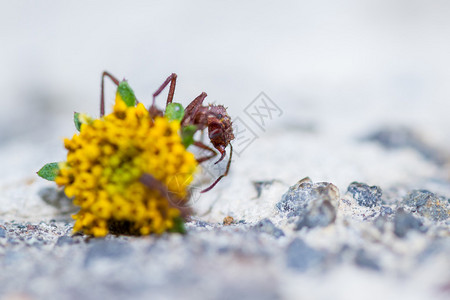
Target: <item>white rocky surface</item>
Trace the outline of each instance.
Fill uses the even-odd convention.
[[[99,2],[91,5],[43,3],[37,4],[8,4],[0,22],[2,40],[0,60],[6,72],[1,73],[2,91],[0,117],[0,295],[5,299],[96,299],[100,297],[146,299],[188,298],[221,299],[448,299],[450,291],[450,236],[448,215],[450,192],[450,91],[447,84],[450,80],[449,4],[401,1],[362,2],[349,0],[339,6],[330,1],[325,3],[247,4],[236,3],[221,7],[198,1],[197,5]],[[179,74],[176,98],[185,105],[203,90],[211,101],[227,105],[237,127],[248,126],[244,138],[256,138],[246,149],[237,139],[230,174],[207,194],[194,193],[191,203],[196,213],[185,237],[177,234],[154,237],[109,237],[97,240],[71,235],[70,202],[58,195],[53,184],[36,177],[35,172],[46,162],[64,160],[62,138],[75,133],[71,119],[74,109],[97,115],[100,73],[106,68],[120,77],[126,76],[140,99],[149,104],[151,94],[171,71]],[[300,215],[281,211],[276,207],[289,188],[305,177],[333,184],[339,191],[334,208],[335,218],[326,219],[327,227],[315,226],[309,204],[318,198],[307,193]],[[447,212],[447,218],[436,220],[420,208],[404,204],[412,190],[427,190],[432,199],[442,195],[438,208]],[[383,191],[372,207],[362,206],[346,188],[354,181],[377,187]],[[261,128],[247,113],[262,102],[256,96],[263,90],[276,106]],[[217,169],[206,163],[194,189],[201,189],[223,171],[224,163]],[[226,227],[222,223],[225,216],[233,216],[235,223]],[[112,105],[114,87],[107,85],[107,98]],[[373,194],[364,194],[360,203],[371,203]],[[430,201],[430,210],[438,207]],[[307,214],[309,222],[300,222]]]

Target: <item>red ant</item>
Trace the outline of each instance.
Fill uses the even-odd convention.
[[[185,108],[185,114],[181,122],[182,127],[192,125],[196,125],[196,131],[202,131],[208,127],[208,136],[214,148],[220,152],[221,156],[215,164],[223,160],[226,155],[226,147],[230,145],[230,157],[224,173],[220,176],[207,188],[201,191],[203,193],[210,190],[224,177],[228,175],[232,159],[232,154],[233,150],[230,142],[234,139],[231,119],[227,113],[226,108],[221,105],[216,105],[202,106],[203,102],[207,95],[204,91]],[[166,107],[173,101],[176,83],[177,75],[173,72],[164,82],[153,95],[153,101],[148,110],[153,119],[155,116],[163,116],[164,112],[155,106],[156,97],[170,84]],[[104,71],[102,75],[101,86],[100,117],[104,115],[104,78],[109,77],[118,87],[121,82],[108,72]],[[194,141],[194,145],[212,153],[207,156],[197,158],[197,162],[201,163],[214,157],[218,154],[214,150],[200,141]],[[161,186],[148,178],[153,186],[158,185],[158,190],[164,190]]]

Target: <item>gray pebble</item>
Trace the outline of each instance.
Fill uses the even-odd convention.
[[[283,231],[275,226],[269,219],[266,218],[262,220],[255,225],[254,228],[257,232],[263,232],[272,235],[277,238],[278,238],[285,235]]]
[[[364,140],[370,141],[377,142],[387,149],[395,149],[408,147],[415,148],[420,151],[422,147],[422,143],[418,136],[411,129],[403,127],[386,127],[378,130],[368,135]]]
[[[376,271],[380,271],[381,269],[379,265],[373,258],[368,255],[364,249],[359,249],[361,250],[358,250],[354,259],[355,264],[359,266],[360,267],[370,269]]]
[[[324,227],[334,222],[336,215],[336,208],[332,206],[329,202],[326,202],[312,210],[308,213],[301,216],[298,220],[295,225],[295,230],[299,230],[304,227],[309,228],[320,227]]]
[[[421,221],[415,217],[411,214],[406,212],[402,209],[399,209],[396,213],[395,217],[394,218],[394,231],[395,235],[401,238],[405,237],[409,230],[415,230],[421,232],[425,232],[426,230]]]
[[[371,207],[375,206],[381,203],[382,189],[377,186],[369,186],[365,183],[353,182],[348,186],[347,190],[357,202],[360,206]]]
[[[58,209],[62,213],[75,213],[78,209],[73,205],[72,200],[65,195],[64,190],[51,187],[47,187],[41,189],[38,193],[42,200],[48,204]],[[50,220],[53,221],[55,220]]]
[[[436,221],[442,221],[447,219],[449,215],[449,206],[450,199],[438,195],[427,190],[413,190],[403,199],[403,203],[408,206],[414,209],[418,213],[423,216]]]
[[[69,236],[62,236],[57,239],[56,246],[69,245],[73,244],[74,242],[73,238]]]
[[[9,245],[16,245],[20,244],[19,240],[21,239],[17,239],[10,237],[8,237],[7,241]]]
[[[436,149],[426,144],[419,135],[412,130],[408,128],[402,127],[387,127],[379,130],[369,135],[362,140],[377,142],[387,149],[394,149],[409,148],[413,149],[419,153],[425,158],[439,165],[445,164],[446,160],[445,155]]]
[[[311,268],[319,266],[323,262],[325,258],[325,253],[314,249],[309,246],[299,238],[295,238],[287,247],[286,252],[287,266],[294,269],[299,271],[304,272]]]
[[[6,230],[4,228],[0,227],[0,238],[5,238],[6,236]]]
[[[125,257],[131,254],[133,250],[129,244],[124,242],[107,240],[99,239],[101,240],[94,240],[91,242],[92,244],[89,248],[86,254],[85,261],[85,265],[89,265],[93,261],[100,258],[116,259]]]
[[[373,221],[373,225],[381,232],[384,232],[385,226],[387,222],[387,217],[384,215],[380,215]]]
[[[276,204],[276,209],[282,213],[287,213],[288,218],[297,217],[296,229],[300,229],[304,227],[311,228],[318,226],[326,226],[332,223],[336,217],[336,212],[339,201],[339,191],[337,187],[330,183],[323,182],[313,183],[308,178],[300,181],[295,185],[290,187],[287,192],[283,195],[281,201]]]
[[[196,226],[199,227],[205,227],[209,225],[207,222],[199,220],[198,219],[195,223]]]
[[[263,189],[267,189],[268,188],[273,184],[275,180],[266,180],[264,181],[254,181],[252,182],[255,189],[257,193],[257,194],[256,198],[260,198],[260,197],[262,193]]]
[[[380,215],[383,216],[390,215],[394,213],[393,209],[387,206],[381,206],[380,211]]]

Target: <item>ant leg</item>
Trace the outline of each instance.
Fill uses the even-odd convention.
[[[171,103],[172,103],[175,89],[177,76],[175,73],[172,73],[164,82],[159,88],[153,95],[153,101],[152,106],[155,106],[156,97],[160,94],[169,83],[170,81],[170,86],[167,100],[166,105],[166,106]]]
[[[191,214],[192,212],[190,208],[185,206],[179,205],[183,203],[183,201],[170,192],[166,186],[160,181],[148,173],[144,173],[140,178],[140,182],[150,189],[157,190],[161,196],[165,197],[168,201],[170,206],[179,209],[180,212],[183,219],[187,219]]]
[[[193,100],[190,104],[186,106],[184,116],[181,122],[182,126],[186,126],[186,125],[198,123],[195,125],[202,124],[207,124],[206,114],[202,113],[201,122],[200,120],[194,121],[195,117],[198,116],[198,113],[201,108],[202,110],[202,104],[207,95],[205,92],[203,92]],[[204,107],[205,110],[208,110],[208,107]]]
[[[197,159],[197,162],[200,163],[201,163],[210,159],[216,156],[217,154],[214,150],[206,145],[199,141],[195,141],[194,144],[196,146],[203,149],[211,152],[212,153],[211,155],[202,157]]]
[[[185,111],[185,115],[192,115],[192,111],[193,113],[197,108],[201,106],[204,100],[207,96],[208,95],[204,92],[203,92],[193,100],[190,104],[186,106]]]
[[[229,144],[230,146],[230,154],[229,161],[228,161],[225,173],[215,180],[214,183],[207,188],[201,191],[201,193],[203,193],[207,192],[213,188],[223,177],[227,176],[227,175],[229,171],[232,159],[232,157],[233,149],[231,144]]]
[[[104,97],[104,80],[105,76],[110,78],[113,82],[115,84],[118,86],[120,84],[119,80],[109,73],[110,72],[104,71],[102,75],[101,82],[101,91],[100,110],[100,117],[103,117],[105,112]]]

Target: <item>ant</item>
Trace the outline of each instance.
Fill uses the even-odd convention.
[[[189,126],[194,125],[196,129],[194,133],[199,130],[203,132],[204,129],[208,128],[208,135],[211,142],[214,147],[221,155],[216,164],[223,160],[226,155],[226,147],[230,145],[230,156],[224,173],[220,176],[207,188],[200,192],[203,193],[211,190],[223,177],[227,176],[231,165],[233,148],[230,142],[234,139],[231,119],[227,113],[226,108],[221,105],[212,105],[204,106],[203,102],[207,95],[204,91],[198,96],[184,109],[185,113],[181,123],[182,128]],[[175,90],[177,75],[173,72],[153,94],[153,100],[152,105],[148,108],[151,118],[164,115],[163,111],[157,108],[155,104],[157,96],[170,84],[166,107],[172,103]],[[100,117],[104,116],[105,109],[104,106],[104,78],[107,77],[111,79],[113,83],[118,86],[122,83],[107,71],[102,73],[101,86]],[[210,155],[198,158],[196,162],[201,163],[210,159],[214,158],[217,154],[214,150],[200,141],[194,141],[193,145],[210,152]],[[161,191],[165,189],[157,182],[149,174],[145,174],[145,182]]]

